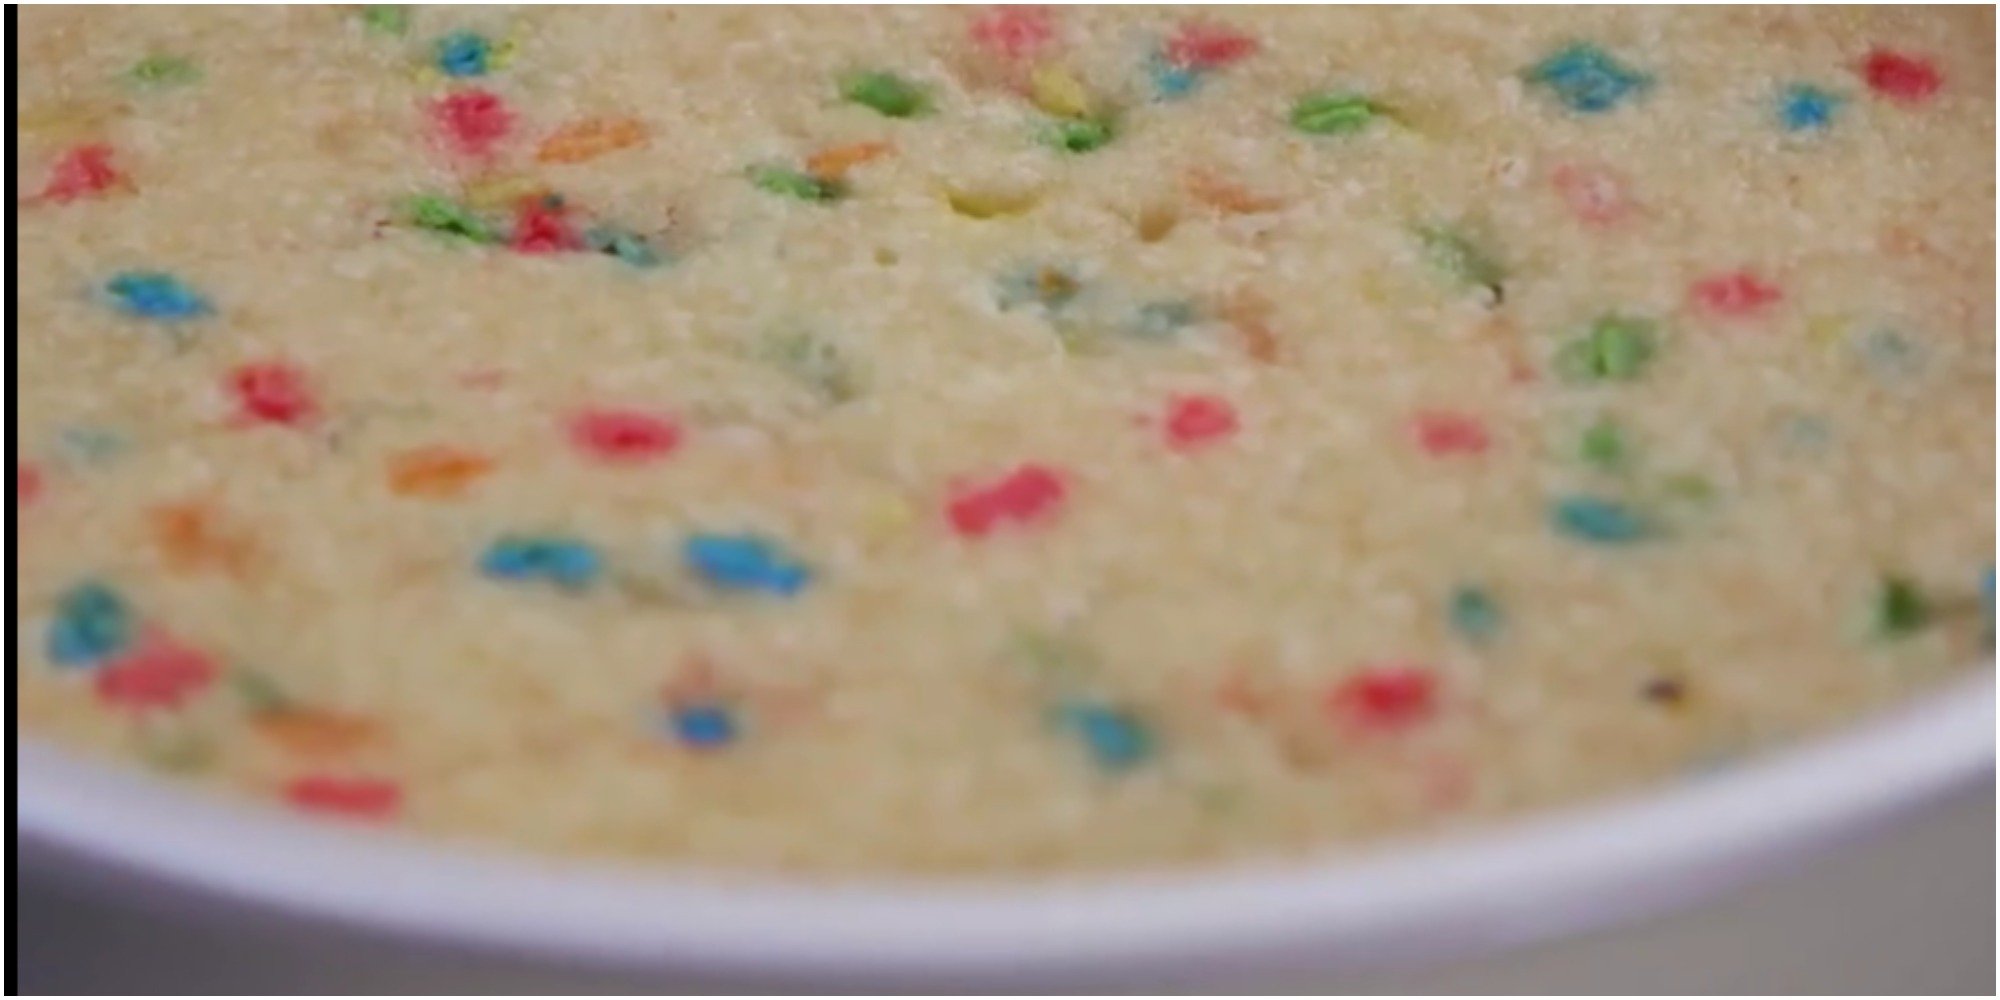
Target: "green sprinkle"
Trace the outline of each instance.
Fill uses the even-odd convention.
[[[922,114],[929,110],[929,97],[926,89],[892,72],[884,71],[868,71],[849,76],[841,83],[841,96],[850,102],[866,106],[883,115],[894,118],[908,118]]]
[[[748,176],[753,184],[764,191],[806,201],[825,203],[838,199],[844,193],[839,182],[820,178],[798,170],[775,165],[761,165],[750,169]]]
[[[295,706],[295,700],[267,675],[260,672],[248,670],[238,670],[231,675],[231,685],[248,710],[253,714],[273,713],[286,710]]]
[[[1680,473],[1667,477],[1662,484],[1662,490],[1670,499],[1699,504],[1708,502],[1714,498],[1715,490],[1713,483],[1705,477],[1695,473]]]
[[[859,381],[854,370],[835,345],[826,340],[805,332],[792,332],[773,336],[768,342],[764,353],[768,360],[813,389],[828,402],[836,404],[851,400],[859,394]]]
[[[631,230],[609,225],[593,227],[584,234],[584,244],[593,251],[613,256],[635,267],[650,268],[663,263],[663,258],[650,244],[645,237]]]
[[[1567,343],[1557,354],[1555,362],[1559,374],[1569,381],[1629,380],[1636,378],[1652,359],[1657,347],[1656,325],[1651,320],[1613,315],[1597,319],[1587,335]]]
[[[1875,600],[1875,625],[1878,632],[1887,638],[1901,638],[1919,631],[1930,622],[1932,615],[1930,606],[1915,584],[1906,578],[1890,576],[1882,579]]]
[[[1629,456],[1629,451],[1623,430],[1615,423],[1606,418],[1600,420],[1585,430],[1579,443],[1579,454],[1584,462],[1603,471],[1616,471],[1624,467]]]
[[[1493,255],[1458,228],[1447,226],[1430,226],[1417,230],[1424,258],[1436,269],[1460,285],[1486,289],[1497,303],[1504,298],[1503,282],[1506,276],[1505,269]]]
[[[447,198],[437,195],[420,195],[411,199],[407,207],[409,223],[417,228],[444,235],[464,238],[479,243],[492,243],[500,241],[497,231],[484,220],[470,210]]]
[[[1138,308],[1131,332],[1140,339],[1157,342],[1175,340],[1184,329],[1196,321],[1198,314],[1193,304],[1183,300],[1170,300],[1145,303]]]
[[[1047,133],[1046,140],[1052,146],[1071,153],[1084,153],[1094,151],[1108,144],[1115,137],[1115,129],[1111,121],[1101,118],[1091,119],[1065,120],[1054,124]]]
[[[1467,585],[1456,589],[1451,596],[1449,604],[1449,616],[1454,629],[1462,636],[1475,644],[1483,644],[1495,636],[1503,623],[1503,615],[1497,603],[1483,587]]]
[[[135,82],[148,87],[170,87],[191,84],[199,81],[202,77],[201,70],[191,61],[183,57],[170,55],[153,55],[142,59],[131,68],[130,75]]]
[[[409,25],[409,12],[405,5],[367,5],[362,8],[361,15],[362,22],[369,31],[396,36],[402,36],[407,32]]]
[[[1322,93],[1303,97],[1296,102],[1289,116],[1290,124],[1300,131],[1316,135],[1345,135],[1360,132],[1376,119],[1387,113],[1385,108],[1366,96],[1350,93]]]

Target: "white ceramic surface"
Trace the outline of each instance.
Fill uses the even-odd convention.
[[[1833,737],[1670,787],[1457,835],[1295,864],[1154,876],[1106,877],[1022,884],[987,881],[808,884],[536,860],[312,823],[246,805],[198,799],[162,783],[84,763],[32,742],[19,745],[18,822],[23,864],[166,900],[249,907],[260,913],[336,921],[399,938],[469,946],[571,964],[726,982],[791,982],[823,989],[945,983],[1019,988],[1130,980],[1137,970],[1180,981],[1358,970],[1484,951],[1611,923],[1676,906],[1875,828],[1993,774],[1996,696],[1991,670]]]

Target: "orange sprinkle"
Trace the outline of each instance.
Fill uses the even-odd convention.
[[[391,458],[388,472],[389,486],[397,495],[438,499],[450,499],[461,495],[476,481],[492,471],[494,464],[492,459],[482,454],[450,446],[428,446],[405,451]]]
[[[254,716],[253,724],[258,734],[288,752],[301,757],[323,758],[346,754],[374,741],[379,732],[375,722],[363,717],[319,709],[290,708]]]
[[[543,163],[580,163],[620,150],[641,146],[649,139],[649,132],[644,123],[634,118],[589,118],[563,126],[544,140],[537,150],[537,159]]]
[[[1280,353],[1279,342],[1268,321],[1272,308],[1270,302],[1262,296],[1246,289],[1239,289],[1223,303],[1221,314],[1234,328],[1246,353],[1254,360],[1269,364],[1278,362]]]
[[[1252,214],[1274,211],[1282,207],[1283,202],[1274,198],[1255,195],[1241,185],[1223,178],[1208,170],[1197,168],[1187,172],[1184,178],[1184,187],[1196,201],[1226,214]]]
[[[806,162],[807,171],[821,180],[837,180],[842,178],[854,167],[893,153],[896,148],[889,142],[861,142],[827,148],[813,154]]]
[[[200,572],[219,570],[233,576],[242,576],[255,555],[255,546],[247,537],[227,531],[218,526],[218,516],[210,506],[199,500],[158,505],[147,512],[147,522],[152,539],[170,568],[177,572]]]

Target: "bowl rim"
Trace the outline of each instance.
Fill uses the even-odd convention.
[[[1212,973],[1302,963],[1321,970],[1349,970],[1484,952],[1665,910],[1878,826],[1994,771],[1996,686],[1990,663],[1975,674],[1828,735],[1696,778],[1465,829],[1316,857],[1153,873],[1118,873],[1002,882],[995,878],[803,880],[550,858],[294,817],[266,807],[205,795],[17,737],[17,832],[24,859],[39,851],[57,866],[146,881],[202,897],[436,943],[595,966],[713,976],[883,981],[918,977]]]

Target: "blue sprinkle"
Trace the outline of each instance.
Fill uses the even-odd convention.
[[[1839,96],[1816,86],[1805,84],[1794,84],[1783,90],[1780,101],[1780,116],[1785,129],[1792,131],[1822,130],[1830,125],[1834,114],[1843,101]]]
[[[1463,637],[1475,643],[1483,643],[1497,634],[1503,622],[1503,615],[1498,605],[1484,588],[1474,585],[1465,585],[1456,589],[1450,598],[1449,613],[1452,625]]]
[[[670,714],[669,722],[673,735],[683,744],[693,748],[713,748],[726,745],[734,741],[739,733],[737,723],[727,707],[713,703],[699,703],[675,707]]]
[[[468,31],[458,31],[439,39],[435,47],[435,56],[438,67],[445,75],[458,78],[482,76],[489,71],[492,46],[488,40],[479,34]]]
[[[1159,97],[1165,100],[1175,100],[1189,96],[1199,85],[1202,77],[1195,68],[1176,65],[1156,54],[1148,59],[1147,70]]]
[[[1096,763],[1107,770],[1124,770],[1153,757],[1155,742],[1145,724],[1130,712],[1099,704],[1077,703],[1063,706],[1058,714],[1061,723],[1075,731],[1082,739]]]
[[[787,597],[797,594],[809,583],[812,574],[804,565],[787,557],[783,550],[774,543],[752,535],[733,536],[697,534],[689,537],[683,545],[683,556],[687,565],[711,584],[728,589],[763,590]]]
[[[597,252],[613,256],[634,267],[649,268],[663,263],[663,258],[642,235],[621,227],[606,225],[590,229],[584,235],[585,245]]]
[[[105,461],[116,457],[127,449],[128,443],[120,433],[108,429],[90,426],[71,426],[62,429],[57,433],[62,447],[81,462],[91,464]]]
[[[1530,82],[1545,85],[1571,110],[1586,113],[1598,113],[1611,110],[1627,99],[1647,89],[1652,84],[1649,77],[1632,69],[1598,47],[1585,43],[1575,43],[1554,53],[1530,69],[1524,77]]]
[[[131,642],[134,630],[131,608],[119,594],[100,583],[86,582],[59,596],[47,636],[47,656],[52,663],[62,666],[94,665],[123,651]]]
[[[137,317],[169,321],[193,319],[209,315],[213,310],[208,301],[179,279],[167,273],[134,271],[116,274],[105,284],[105,291],[124,312]]]
[[[1165,341],[1175,339],[1182,329],[1195,322],[1197,318],[1196,308],[1187,301],[1157,301],[1142,304],[1137,311],[1132,330],[1135,336],[1147,341]]]
[[[602,560],[596,549],[586,543],[566,538],[508,536],[493,542],[482,555],[479,564],[480,571],[490,578],[506,581],[545,580],[565,589],[580,590],[595,582],[602,572]]]
[[[1924,361],[1922,351],[1916,343],[1895,330],[1879,329],[1861,338],[1858,348],[1865,363],[1879,376],[1892,379],[1908,378],[1920,372]]]
[[[1586,541],[1609,544],[1622,544],[1638,541],[1650,533],[1645,519],[1621,503],[1584,496],[1575,496],[1557,500],[1549,510],[1552,526],[1563,534]]]

